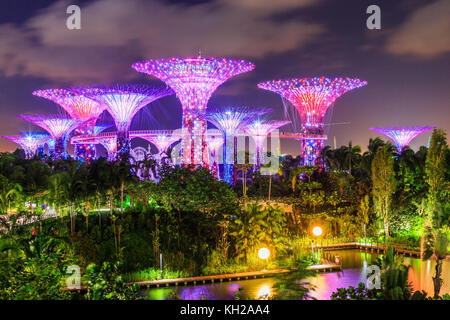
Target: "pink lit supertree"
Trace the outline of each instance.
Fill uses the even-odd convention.
[[[234,185],[237,179],[235,167],[237,163],[237,137],[239,130],[243,129],[243,127],[254,120],[258,117],[267,113],[272,112],[272,109],[265,109],[257,108],[251,109],[247,107],[235,107],[233,108],[229,108],[212,110],[206,113],[203,117],[221,131],[224,137],[223,152],[223,170],[224,168],[223,180],[228,183]]]
[[[139,72],[146,73],[162,80],[174,90],[182,105],[183,116],[182,123],[184,137],[182,142],[183,146],[183,162],[186,164],[200,164],[204,166],[208,166],[208,156],[206,135],[206,120],[201,117],[206,111],[208,101],[214,91],[223,83],[233,76],[250,71],[254,69],[254,65],[250,62],[242,60],[234,60],[223,58],[199,57],[176,57],[164,59],[149,60],[135,63],[131,67]]]
[[[20,145],[23,150],[24,150],[26,158],[29,159],[33,158],[36,154],[39,147],[46,143],[51,137],[49,134],[43,133],[21,133],[21,135],[9,136],[1,136],[4,138],[14,142]]]
[[[97,87],[79,89],[79,93],[98,102],[106,107],[106,109],[114,119],[117,130],[117,154],[119,158],[130,152],[130,142],[129,131],[132,119],[139,110],[148,104],[156,100],[174,93],[170,88],[165,88],[142,85],[113,85],[115,86]]]
[[[436,127],[430,126],[415,126],[413,127],[380,127],[368,128],[371,130],[375,131],[384,135],[390,138],[394,143],[394,145],[398,151],[400,155],[405,147],[407,147],[412,140],[421,134],[427,131],[434,129]]]
[[[220,180],[220,176],[218,160],[218,153],[219,149],[224,143],[224,138],[222,134],[219,130],[208,130],[207,140],[207,144],[210,151],[210,155],[212,160],[212,166],[211,170],[214,177],[218,180]]]
[[[255,163],[255,171],[258,170],[261,165],[261,150],[263,146],[264,141],[269,133],[280,127],[290,123],[290,121],[267,120],[261,121],[262,120],[257,120],[245,126],[244,129],[248,134],[252,136],[256,146]]]
[[[85,134],[94,134],[94,129],[95,123],[100,115],[104,111],[105,106],[96,101],[90,99],[79,93],[81,89],[77,88],[69,88],[61,89],[57,88],[55,89],[38,90],[33,92],[33,95],[48,99],[59,105],[74,119],[79,120],[82,124],[74,131],[76,135]],[[96,157],[96,152],[95,145],[91,144],[77,144],[75,147],[75,156],[77,160],[84,162],[84,161],[88,162]]]
[[[47,131],[52,137],[55,141],[55,151],[53,155],[53,159],[61,159],[67,157],[66,147],[66,143],[69,135],[72,131],[82,123],[80,120],[75,119],[62,115],[54,115],[32,114],[23,114],[16,117],[31,122],[39,126]]]
[[[343,78],[336,78],[332,79],[324,77],[317,77],[313,78],[297,78],[282,80],[275,80],[257,84],[259,88],[274,92],[289,100],[299,113],[302,121],[302,132],[304,135],[302,142],[301,154],[303,166],[309,166],[322,165],[320,162],[320,153],[323,147],[323,141],[326,137],[323,130],[323,121],[326,111],[335,101],[339,97],[346,92],[366,85],[368,82],[357,79]]]

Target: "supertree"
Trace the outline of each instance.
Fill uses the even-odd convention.
[[[61,106],[73,119],[76,119],[83,123],[73,132],[78,135],[94,134],[94,129],[95,123],[100,115],[105,109],[104,105],[86,97],[80,93],[80,88],[66,88],[62,89],[57,88],[53,89],[39,90],[33,92],[33,95],[48,99]],[[96,157],[96,149],[94,144],[77,144],[75,147],[75,156],[77,160],[84,162],[84,161],[88,162]]]
[[[52,137],[55,141],[55,151],[53,155],[53,159],[59,159],[67,157],[66,146],[67,139],[70,133],[77,127],[83,123],[79,120],[75,119],[62,115],[54,115],[32,114],[23,114],[16,117],[31,122],[39,126],[47,131]]]
[[[224,168],[223,180],[230,184],[236,184],[236,170],[234,170],[235,166],[237,163],[237,137],[239,130],[243,129],[244,126],[260,116],[273,111],[270,109],[251,109],[247,107],[235,107],[233,108],[229,108],[222,110],[220,109],[212,110],[203,115],[203,118],[212,123],[218,129],[222,132],[224,138],[223,151],[223,170]]]
[[[257,84],[259,88],[271,91],[279,94],[291,102],[299,113],[302,121],[302,132],[305,136],[302,140],[301,155],[303,166],[310,166],[321,165],[319,156],[323,146],[323,141],[326,137],[323,130],[323,121],[326,111],[335,101],[339,97],[346,92],[366,85],[368,82],[357,79],[343,78],[336,78],[332,79],[324,77],[316,77],[312,78],[297,78],[282,80],[275,80]]]
[[[207,141],[208,147],[210,151],[210,155],[212,160],[213,161],[211,170],[213,174],[214,178],[215,176],[217,180],[220,180],[220,176],[218,160],[217,158],[219,149],[224,143],[224,138],[222,134],[219,130],[208,130]]]
[[[116,154],[117,150],[117,141],[116,137],[106,137],[98,140],[99,143],[106,149],[107,153],[107,157],[108,161],[114,161],[115,159]]]
[[[276,129],[280,127],[290,123],[290,121],[267,120],[261,121],[262,120],[257,120],[245,126],[244,129],[249,135],[251,135],[255,143],[256,149],[254,171],[258,170],[261,165],[261,149],[263,146],[264,141],[268,134],[269,134]]]
[[[117,154],[119,158],[130,152],[130,143],[129,130],[133,117],[141,108],[154,101],[163,97],[173,94],[173,91],[169,88],[154,87],[145,85],[115,85],[111,86],[84,88],[79,91],[81,94],[94,100],[105,106],[107,110],[114,119],[117,130]]]
[[[148,135],[142,136],[142,138],[148,141],[154,145],[155,145],[158,150],[158,155],[167,154],[168,149],[172,144],[181,139],[181,135],[176,134],[172,133],[164,132],[159,133],[159,134],[155,131],[155,135]]]
[[[254,69],[254,65],[250,62],[242,60],[234,60],[223,58],[203,57],[200,56],[196,57],[176,57],[164,59],[149,60],[135,63],[131,67],[139,72],[146,73],[162,80],[174,90],[182,105],[183,116],[182,125],[184,135],[182,143],[183,147],[183,163],[200,164],[204,166],[208,166],[208,156],[206,135],[206,120],[201,117],[206,111],[208,101],[214,91],[223,83],[233,76],[250,71]]]
[[[44,133],[21,133],[21,135],[7,136],[1,136],[4,138],[14,142],[20,145],[23,150],[24,150],[26,158],[29,159],[33,158],[36,154],[39,147],[48,141],[52,137],[48,134]]]
[[[375,131],[384,135],[390,138],[394,143],[394,145],[397,149],[400,155],[405,147],[407,147],[412,140],[421,134],[427,131],[434,129],[436,127],[430,126],[415,126],[413,127],[380,127],[368,128],[371,130]]]

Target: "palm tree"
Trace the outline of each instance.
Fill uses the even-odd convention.
[[[11,202],[20,198],[22,190],[22,186],[20,184],[16,183],[11,183],[7,178],[0,174],[0,198],[2,210],[4,212],[9,213],[10,209]]]

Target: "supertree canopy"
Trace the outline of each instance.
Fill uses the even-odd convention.
[[[323,121],[326,111],[335,101],[339,97],[346,92],[366,85],[368,82],[357,79],[345,78],[336,78],[332,79],[324,77],[317,77],[313,78],[297,78],[282,80],[275,80],[257,84],[259,88],[275,92],[279,94],[291,102],[299,113],[302,121],[302,133],[306,136],[302,141],[302,148],[301,153],[302,161],[302,165],[309,166],[320,165],[320,152],[323,147],[323,141],[325,137],[323,135]]]
[[[252,136],[256,146],[255,170],[259,169],[261,162],[261,149],[263,146],[264,141],[268,134],[269,134],[276,129],[280,127],[290,123],[290,121],[266,120],[263,121],[257,120],[245,126],[245,130],[248,134]]]
[[[224,144],[224,138],[221,132],[218,130],[212,131],[214,130],[210,130],[208,131],[207,140],[208,148],[209,148],[212,161],[212,167],[211,169],[213,174],[216,178],[218,181],[220,178],[219,166],[217,157],[219,148]]]
[[[79,120],[75,119],[62,115],[54,115],[32,114],[23,114],[16,117],[31,122],[39,126],[47,131],[52,137],[55,141],[55,147],[54,158],[57,159],[65,158],[67,156],[66,149],[66,143],[68,135],[78,126],[83,123]]]
[[[130,145],[129,130],[133,117],[141,108],[150,103],[165,96],[173,94],[173,92],[170,88],[155,87],[143,85],[113,85],[115,86],[85,88],[79,91],[81,94],[94,100],[105,106],[107,110],[114,119],[117,130],[117,153],[119,157],[124,154],[130,152]]]
[[[203,57],[199,56],[197,57],[176,57],[164,59],[149,60],[135,63],[131,67],[139,72],[146,73],[162,80],[174,90],[182,105],[183,115],[182,125],[184,130],[183,145],[183,162],[186,163],[208,165],[208,159],[207,142],[205,137],[206,131],[206,120],[200,116],[205,113],[208,101],[214,91],[224,82],[236,75],[250,71],[254,69],[254,65],[250,62],[242,60],[234,60],[223,58]]]
[[[434,129],[436,127],[430,126],[415,126],[413,127],[379,127],[371,128],[369,129],[380,133],[388,137],[393,140],[394,144],[397,149],[400,155],[405,147],[407,147],[412,140],[421,134],[427,131]]]
[[[105,107],[101,104],[80,94],[80,88],[69,88],[61,89],[57,88],[55,89],[38,90],[33,92],[33,95],[48,99],[58,104],[74,119],[79,120],[84,123],[74,130],[76,134],[94,134],[94,129],[95,123],[100,114],[104,111]],[[90,162],[90,160],[95,158],[96,154],[95,144],[77,144],[75,147],[75,156],[77,160]]]
[[[223,161],[224,175],[223,180],[226,182],[235,184],[236,180],[236,171],[233,169],[237,162],[237,135],[239,130],[258,117],[267,113],[272,112],[272,109],[251,109],[247,107],[235,107],[233,108],[227,108],[223,110],[216,109],[210,111],[203,116],[203,118],[210,122],[220,130],[223,134],[225,143],[223,145]]]
[[[37,151],[39,147],[48,141],[52,137],[48,134],[44,133],[21,133],[21,135],[9,136],[1,136],[4,138],[12,141],[20,145],[23,150],[24,150],[26,158],[29,159],[33,158]]]

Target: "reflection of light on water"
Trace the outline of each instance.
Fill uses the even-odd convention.
[[[259,288],[258,292],[257,299],[269,299],[267,298],[271,296],[271,287],[268,285],[263,285]]]

